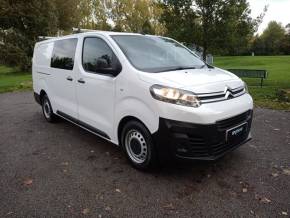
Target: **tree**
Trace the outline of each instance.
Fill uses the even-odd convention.
[[[271,21],[260,37],[264,44],[265,50],[265,54],[270,54],[272,55],[281,54],[280,47],[281,47],[281,43],[284,38],[285,34],[285,30],[281,23],[277,23],[276,21]]]
[[[0,25],[0,51],[1,49],[0,58],[1,61],[9,65],[18,65],[21,69],[26,70],[30,69],[31,62],[30,60],[32,56],[34,44],[38,36],[43,35],[54,35],[57,30],[57,20],[53,13],[55,10],[55,5],[50,0],[35,0],[23,1],[19,0],[11,1],[7,0],[1,1],[0,18],[1,27]]]
[[[259,35],[255,36],[255,37],[253,41],[252,49],[256,54],[261,55],[271,55],[286,54],[284,55],[290,54],[290,34],[289,29],[290,25],[286,25],[285,29],[280,22],[279,23],[275,21],[270,21],[267,27],[259,37]]]
[[[93,29],[106,30],[112,30],[112,25],[109,24],[111,9],[113,6],[113,1],[107,0],[93,0],[93,7],[92,7],[95,25],[95,28]]]
[[[290,55],[290,24],[288,24],[285,26],[286,34],[285,33],[284,37],[281,42],[280,47],[280,51],[285,55]]]
[[[159,17],[161,13],[160,9],[154,0],[121,0],[117,1],[111,1],[107,6],[109,17],[113,22],[115,27],[119,30],[130,32],[143,32],[143,28],[147,32],[148,30],[152,33],[161,34],[163,30],[159,21]]]
[[[30,69],[34,46],[39,36],[53,36],[64,31],[71,32],[71,28],[80,24],[88,24],[84,22],[86,18],[91,17],[90,7],[83,7],[85,3],[89,3],[92,0],[29,0],[25,1],[21,0],[1,0],[0,5],[1,5],[0,12],[0,51],[1,49],[0,58],[1,62],[13,66],[19,66],[21,69],[26,71]]]
[[[166,35],[179,41],[185,43],[190,44],[194,42],[199,43],[201,39],[200,35],[201,29],[199,24],[200,22],[192,4],[192,0],[166,0],[159,3],[160,7],[161,7],[163,12],[160,18],[161,21],[164,25],[166,29]]]
[[[193,41],[203,47],[203,58],[205,59],[208,51],[217,52],[224,54],[236,54],[247,48],[250,39],[254,32],[260,18],[254,19],[251,18],[249,5],[246,0],[184,0],[180,1],[174,0],[168,0],[163,2],[165,10],[163,14],[163,18],[169,34],[171,31],[180,32],[187,35],[182,40],[189,43]],[[176,18],[176,21],[171,22],[172,18]]]

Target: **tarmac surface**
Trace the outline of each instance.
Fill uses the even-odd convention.
[[[47,123],[43,117],[40,106],[35,103],[32,92],[18,92],[12,93],[0,94],[0,217],[180,217],[290,217],[290,113],[286,112],[257,108],[254,112],[254,119],[252,127],[252,134],[253,140],[215,162],[174,163],[157,169],[149,173],[140,172],[132,168],[127,161],[124,155],[118,147],[64,120],[54,124]]]

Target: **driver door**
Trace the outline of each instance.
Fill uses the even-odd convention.
[[[113,131],[114,104],[115,90],[115,78],[110,71],[105,69],[112,69],[112,66],[116,57],[110,47],[105,40],[99,37],[85,37],[84,39],[82,51],[82,66],[79,67],[79,71],[77,79],[77,86],[78,116],[79,120],[84,127],[106,138],[109,138]]]

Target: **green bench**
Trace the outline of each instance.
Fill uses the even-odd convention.
[[[226,69],[229,71],[233,73],[239,77],[252,78],[260,78],[261,80],[260,84],[262,88],[263,84],[263,80],[267,78],[268,74],[266,70],[259,70],[243,69]]]

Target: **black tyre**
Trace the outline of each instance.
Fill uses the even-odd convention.
[[[45,94],[42,98],[42,108],[43,114],[45,118],[47,121],[52,123],[56,121],[57,119],[56,115],[53,112],[50,101],[47,95]]]
[[[147,170],[152,168],[156,166],[157,158],[156,152],[150,132],[147,129],[143,124],[137,121],[130,121],[124,125],[121,135],[121,144],[128,159],[133,166],[134,167],[141,170]]]

